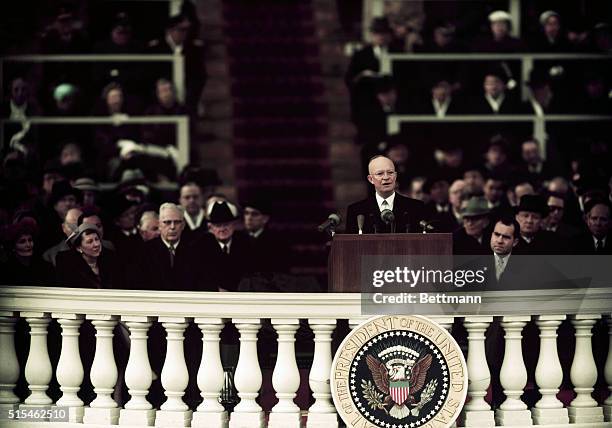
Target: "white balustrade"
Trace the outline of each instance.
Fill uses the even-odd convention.
[[[119,425],[139,425],[152,426],[155,419],[155,411],[151,403],[147,401],[146,397],[152,382],[152,371],[149,360],[147,348],[147,343],[148,331],[153,322],[153,317],[127,316],[120,319],[125,322],[130,332],[130,352],[126,369],[125,378],[125,382],[128,388],[128,392],[131,398],[120,412]]]
[[[486,359],[485,346],[485,333],[489,325],[493,320],[493,316],[470,316],[465,318],[465,327],[468,333],[468,352],[467,365],[469,381],[468,386],[468,393],[470,400],[464,407],[461,418],[466,427],[478,426],[479,427],[490,427],[495,426],[494,414],[490,406],[484,399],[487,389],[491,382],[491,376]]]
[[[504,316],[501,325],[505,332],[505,350],[503,362],[500,373],[500,381],[507,398],[496,412],[496,422],[502,426],[515,425],[527,426],[532,425],[531,414],[527,408],[527,405],[520,399],[527,382],[527,371],[523,360],[522,349],[522,331],[526,324],[530,320],[530,316]]]
[[[593,314],[581,314],[572,316],[572,323],[575,329],[576,344],[575,351],[570,373],[570,377],[575,391],[577,395],[571,403],[568,409],[570,421],[572,423],[594,423],[603,422],[603,410],[592,397],[593,388],[597,379],[597,370],[592,350],[592,345],[591,341],[592,333],[592,329],[597,319],[601,319],[601,315]]]
[[[15,312],[0,312],[0,360],[2,363],[0,365],[0,410],[14,410],[18,408],[19,398],[14,392],[19,376],[20,368],[15,349],[15,326],[17,319]]]
[[[31,312],[25,312],[20,315],[25,318],[30,328],[30,348],[25,368],[25,377],[29,385],[30,395],[26,398],[24,404],[19,407],[26,408],[38,407],[47,408],[53,402],[46,392],[52,377],[52,369],[47,346],[47,332],[48,326],[51,320],[49,313]]]
[[[605,421],[612,422],[612,318],[609,313],[607,320],[608,328],[608,338],[609,344],[607,357],[604,371],[605,377],[608,387],[609,395],[605,401],[603,406]]]
[[[279,401],[272,409],[269,419],[269,428],[300,428],[301,424],[300,417],[300,409],[293,401],[300,384],[300,376],[295,355],[295,334],[299,326],[299,319],[272,319],[271,322],[278,335],[278,349],[277,358],[272,377],[272,383]]]
[[[234,377],[235,386],[241,400],[236,406],[233,413],[231,414],[229,428],[264,428],[264,414],[259,404],[255,401],[259,393],[262,383],[262,372],[259,364],[257,350],[257,333],[260,328],[260,320],[255,318],[253,319],[234,319],[233,321],[240,334],[240,353]]]
[[[557,330],[562,321],[566,319],[566,315],[544,315],[536,317],[536,323],[540,330],[540,351],[535,374],[535,379],[542,397],[536,404],[532,411],[533,422],[537,425],[564,424],[569,423],[568,410],[563,407],[563,403],[556,397],[563,379],[563,372],[557,348]]]
[[[224,381],[224,372],[220,356],[220,339],[219,335],[224,326],[224,320],[220,318],[196,318],[195,320],[203,334],[203,350],[201,362],[197,376],[197,383],[204,400],[198,407],[192,418],[191,426],[201,428],[226,428],[228,425],[228,415],[223,406],[219,403],[219,399]]]
[[[188,384],[189,378],[184,352],[184,334],[185,330],[188,325],[189,318],[173,317],[159,317],[158,320],[167,332],[167,348],[166,355],[161,374],[161,382],[164,389],[167,400],[161,405],[160,410],[156,412],[155,426],[160,427],[189,426],[191,420],[192,412],[182,398],[185,394],[185,390]]]
[[[78,423],[83,422],[84,404],[77,394],[83,381],[84,375],[84,370],[79,351],[79,328],[83,322],[84,316],[79,314],[59,314],[53,313],[52,317],[57,319],[62,329],[62,344],[60,356],[56,372],[56,377],[63,394],[56,404],[59,406],[68,408],[69,421]]]
[[[93,386],[96,397],[85,410],[83,421],[86,424],[111,425],[117,425],[119,418],[119,409],[117,404],[111,396],[114,390],[118,377],[118,372],[113,349],[113,331],[119,317],[111,315],[87,315],[87,319],[92,321],[96,332],[96,348],[90,372],[90,379]]]
[[[331,336],[336,326],[337,321],[334,319],[310,319],[309,324],[315,336],[314,340],[315,344],[312,366],[309,375],[309,385],[312,391],[315,402],[309,409],[307,424],[307,428],[330,428],[338,426],[336,409],[331,400],[330,377],[330,373],[332,362]]]

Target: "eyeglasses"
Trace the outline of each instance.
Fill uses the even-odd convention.
[[[385,175],[392,178],[393,176],[394,178],[397,174],[397,172],[395,171],[380,171],[382,172],[377,172],[373,174],[372,174],[375,178],[379,180],[384,178],[385,176]]]
[[[548,206],[549,210],[549,211],[553,212],[551,211],[561,211],[565,208],[557,206],[556,206]]]

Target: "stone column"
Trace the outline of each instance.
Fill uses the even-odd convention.
[[[114,356],[113,345],[113,330],[118,321],[118,317],[113,315],[87,315],[87,319],[92,320],[96,333],[96,346],[94,358],[90,373],[90,377],[96,397],[85,410],[83,421],[86,424],[111,425],[117,425],[119,420],[119,409],[117,403],[113,400],[112,395],[118,376],[118,371]]]
[[[68,408],[68,418],[70,422],[82,423],[84,411],[84,403],[77,395],[84,378],[84,371],[79,351],[79,328],[83,321],[84,316],[79,314],[57,314],[55,313],[51,315],[57,319],[62,329],[62,344],[60,356],[56,372],[56,376],[62,392],[62,397],[56,402],[57,406]]]
[[[20,372],[20,368],[16,354],[15,345],[15,326],[17,319],[17,312],[0,312],[0,361],[3,361],[0,365],[0,410],[5,411],[12,410],[16,410],[20,401],[14,391]]]
[[[537,384],[542,397],[536,404],[532,411],[533,422],[537,425],[562,424],[569,424],[568,410],[563,407],[563,403],[556,397],[563,378],[563,373],[557,349],[557,330],[562,321],[566,319],[566,315],[542,315],[536,317],[536,323],[540,330],[540,351],[535,374]]]
[[[570,377],[577,396],[570,404],[568,411],[571,423],[598,423],[603,422],[603,410],[592,397],[593,388],[597,378],[597,370],[592,351],[592,345],[591,341],[592,333],[592,328],[598,318],[599,320],[602,316],[598,314],[577,314],[572,317],[572,323],[575,328],[576,346],[574,357],[570,372]]]
[[[272,383],[279,401],[272,409],[269,419],[269,428],[300,428],[301,424],[299,407],[293,401],[300,384],[300,377],[295,355],[295,333],[299,327],[299,319],[272,319],[271,322],[278,335],[278,349],[277,358],[272,378]]]
[[[609,314],[607,320],[608,328],[609,342],[609,346],[608,353],[605,366],[605,377],[608,387],[610,394],[604,403],[603,410],[604,408],[605,421],[610,422],[612,421],[612,318]]]
[[[260,328],[260,319],[234,319],[233,322],[236,326],[240,334],[240,353],[235,373],[234,380],[237,391],[241,400],[236,406],[230,418],[229,428],[263,428],[265,423],[263,411],[257,402],[255,401],[259,393],[262,383],[262,374],[258,359],[257,350],[257,333]]]
[[[526,404],[520,399],[527,382],[527,371],[523,359],[521,341],[522,343],[522,331],[527,322],[530,321],[531,316],[504,316],[501,325],[504,329],[505,333],[505,349],[504,358],[500,374],[500,381],[507,398],[496,412],[495,418],[497,423],[504,426],[511,425],[516,425],[527,426],[532,425],[531,413],[528,409]]]
[[[332,360],[331,336],[335,328],[337,323],[335,319],[310,319],[309,324],[315,335],[314,341],[315,345],[312,366],[309,375],[309,385],[312,391],[315,402],[309,409],[307,423],[307,428],[333,428],[338,426],[336,409],[331,400],[330,375]]]
[[[471,399],[464,407],[461,417],[466,427],[491,427],[495,426],[494,414],[490,406],[484,399],[487,389],[491,382],[491,377],[486,358],[485,349],[485,333],[489,325],[493,320],[493,316],[469,316],[465,318],[465,324],[468,334],[468,354],[467,363],[469,384],[468,385],[468,394]]]
[[[159,317],[158,320],[163,326],[167,333],[167,351],[161,374],[161,380],[167,399],[161,406],[160,410],[156,412],[155,426],[159,427],[176,426],[190,426],[192,412],[182,398],[185,394],[185,390],[188,384],[189,378],[184,352],[184,332],[188,325],[190,319],[182,317]]]
[[[224,408],[218,401],[223,387],[224,377],[224,372],[220,356],[219,335],[224,326],[224,320],[220,318],[196,318],[195,320],[203,334],[203,349],[202,358],[197,377],[197,383],[204,401],[198,406],[197,410],[193,415],[191,426],[194,428],[227,428],[228,424],[228,415]]]
[[[144,316],[122,316],[120,321],[124,321],[130,332],[130,352],[125,374],[125,380],[131,399],[125,404],[125,408],[120,410],[119,425],[131,425],[152,426],[155,419],[155,412],[151,403],[147,401],[146,397],[152,382],[152,371],[149,360],[147,348],[147,344],[148,330],[152,324],[153,318]]]
[[[20,405],[20,409],[43,408],[48,409],[53,402],[46,392],[52,377],[52,368],[48,352],[47,343],[47,329],[51,319],[49,313],[33,312],[25,312],[20,315],[25,318],[30,328],[30,349],[25,368],[25,376],[29,386],[30,394],[26,399],[24,404]]]

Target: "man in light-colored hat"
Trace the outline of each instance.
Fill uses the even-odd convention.
[[[488,230],[490,223],[489,215],[490,211],[485,197],[473,197],[468,199],[462,211],[463,226],[453,233],[453,250],[454,254],[486,254],[490,253],[489,243],[490,239],[490,231]]]
[[[92,178],[84,177],[76,179],[72,186],[82,192],[82,207],[96,207],[96,200],[99,188],[96,182]]]

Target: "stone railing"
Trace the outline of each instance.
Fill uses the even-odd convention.
[[[227,293],[163,292],[3,286],[0,290],[0,392],[1,426],[20,427],[110,425],[220,427],[339,427],[330,391],[330,371],[332,360],[332,335],[340,323],[353,327],[368,317],[361,316],[361,298],[360,294]],[[612,290],[604,287],[555,296],[555,290],[538,291],[484,292],[482,297],[496,313],[444,315],[431,317],[456,336],[467,330],[465,341],[469,382],[468,395],[459,426],[517,426],[546,425],[552,427],[612,427],[612,396],[596,401],[593,396],[598,374],[592,343],[606,343],[607,337],[592,337],[595,323],[607,322],[606,336],[611,333]],[[220,351],[220,333],[225,323],[232,321],[240,335],[240,350],[233,381],[240,401],[229,415],[219,401],[225,380]],[[266,413],[257,401],[262,387],[262,373],[257,352],[258,332],[264,322],[278,334],[278,349],[271,380],[278,402]],[[301,410],[294,401],[301,384],[295,349],[295,333],[307,324],[314,334],[314,350],[307,382],[315,403]],[[149,330],[156,322],[166,333],[166,356],[160,376],[165,402],[156,410],[147,397],[154,378],[146,345]],[[119,322],[129,333],[129,356],[124,374],[118,370],[113,351],[113,331]],[[576,343],[570,367],[562,367],[556,333],[561,324],[571,324]],[[195,408],[189,408],[183,399],[189,380],[188,364],[194,357],[199,365],[196,381],[203,401]],[[486,358],[497,357],[503,362],[499,371],[499,382],[504,393],[503,402],[493,410],[490,403],[492,374]],[[53,318],[61,327],[61,350],[55,373],[47,346],[49,325]],[[17,355],[26,349],[16,349],[15,326],[22,318],[29,328],[29,347],[25,367],[20,367]],[[536,362],[535,381],[540,397],[530,409],[522,396],[528,381],[528,360]],[[185,352],[183,342],[186,329],[195,326],[202,332],[203,355]],[[83,323],[91,323],[95,331],[95,348],[79,350],[79,329]],[[575,395],[567,407],[557,398],[564,372],[569,374]],[[526,326],[532,322],[539,330],[539,355],[522,355],[532,351],[532,345],[522,336]],[[130,398],[121,409],[112,395],[118,379],[124,379]],[[95,394],[92,402],[84,403],[78,395],[87,372]],[[23,369],[28,386],[27,398],[22,402],[15,392],[15,386]],[[47,392],[54,373],[62,396],[54,403]],[[493,331],[505,332],[505,346],[490,347],[490,339]],[[609,389],[612,382],[612,353],[608,349],[604,375]],[[37,420],[28,422],[7,420],[8,414],[29,416]],[[94,353],[91,367],[84,367],[79,354]],[[59,415],[53,409],[66,411],[66,422],[51,422]],[[566,309],[577,305],[568,303],[572,298],[581,300],[579,312]],[[573,337],[561,337],[560,345]],[[46,410],[36,414],[30,410]]]

